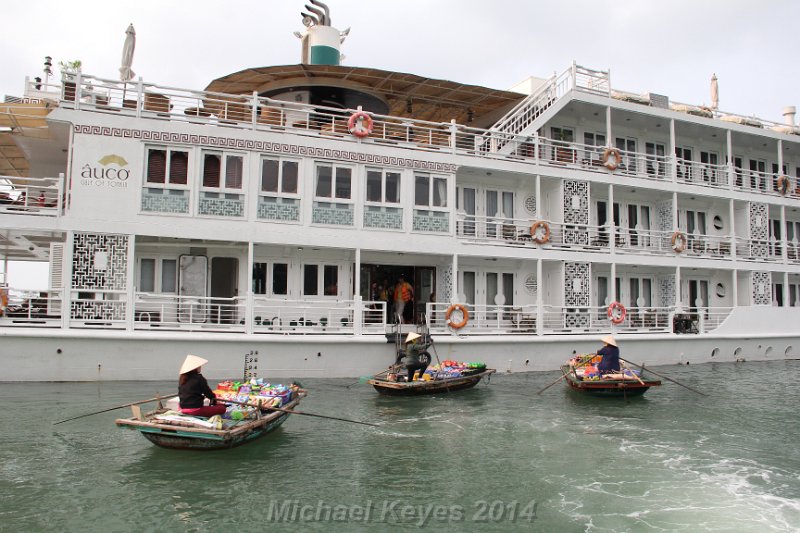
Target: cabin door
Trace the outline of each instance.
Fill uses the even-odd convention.
[[[211,281],[210,286],[211,306],[210,313],[212,322],[216,323],[233,324],[237,319],[237,307],[234,298],[238,297],[238,259],[231,257],[213,257],[211,264]]]
[[[207,256],[195,255],[180,255],[179,260],[179,290],[178,321],[185,323],[201,323],[207,321],[207,308],[205,299],[207,295],[208,261]]]

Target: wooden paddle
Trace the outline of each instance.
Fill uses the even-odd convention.
[[[55,425],[69,421],[102,413],[127,407],[168,399],[178,396],[176,393],[172,395],[164,396],[157,396],[153,398],[136,402],[129,403],[109,408],[94,412],[88,413],[73,417],[53,423]]]
[[[562,371],[562,375],[554,381],[538,391],[537,394],[539,395],[556,384],[561,380],[566,378],[566,373],[565,375]],[[587,354],[583,357],[589,357],[584,361],[573,368],[579,368],[589,363],[596,354]]]
[[[708,396],[708,395],[689,386],[681,383],[667,376],[658,373],[647,367],[646,371],[657,376],[679,385],[691,391],[704,396]],[[639,368],[643,371],[645,370],[643,366],[631,362],[620,357],[620,360],[633,365]]]
[[[628,369],[633,377],[643,386],[645,385],[645,384],[641,378],[637,375],[634,373],[632,369]],[[624,370],[623,370],[622,374],[625,375]]]
[[[277,411],[289,414],[293,414],[334,420],[369,426],[374,427],[379,427],[379,425],[371,423],[336,417],[292,410],[275,407],[256,406],[251,403],[220,399],[218,397],[217,402],[222,403],[242,405],[253,407],[259,407],[263,410]]]

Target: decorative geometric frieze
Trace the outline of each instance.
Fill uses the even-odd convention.
[[[354,215],[353,206],[349,204],[327,204],[331,207],[325,206],[321,206],[315,202],[312,212],[312,222],[315,224],[326,224],[331,225],[354,226]],[[336,206],[343,206],[346,208],[341,208]]]
[[[188,191],[172,191],[161,189],[143,189],[142,193],[141,210],[145,212],[174,213],[178,213],[185,214],[189,212],[189,204]]]
[[[240,194],[238,198],[225,198],[203,197],[199,198],[198,214],[205,215],[231,217],[242,217],[244,213],[244,203],[243,198]]]
[[[676,294],[675,289],[675,275],[666,275],[658,278],[658,307],[671,307],[675,305]]]
[[[453,295],[452,291],[453,283],[453,273],[452,264],[445,267],[438,269],[440,277],[438,281],[438,288],[437,301],[442,302],[451,302]]]
[[[78,320],[120,321],[126,320],[126,301],[100,300],[80,300],[78,301],[72,301],[70,305],[71,310],[70,315],[71,319]]]
[[[566,307],[589,307],[590,297],[589,282],[591,273],[589,263],[566,262],[564,265],[564,301]]]
[[[563,240],[565,244],[585,245],[589,245],[589,236],[587,227],[589,219],[589,186],[587,182],[574,180],[563,180],[563,213],[565,226],[564,231]],[[569,224],[575,224],[580,227],[570,227]]]
[[[753,271],[751,275],[752,301],[752,305],[771,305],[772,301],[771,293],[772,291],[772,278],[770,272],[760,271]]]
[[[656,212],[658,219],[655,225],[661,232],[666,232],[668,233],[673,231],[672,212],[672,200],[668,199],[659,201],[656,206]]]
[[[762,203],[750,202],[749,209],[750,236],[751,240],[750,245],[750,257],[767,257],[768,253],[768,241],[769,223],[767,205],[766,203]]]
[[[258,204],[257,215],[259,219],[283,221],[299,221],[300,217],[300,207],[299,202],[289,204],[285,203],[265,202],[261,197]]]
[[[226,149],[246,150],[290,155],[367,164],[415,169],[443,173],[455,173],[458,165],[376,154],[298,145],[283,143],[205,135],[122,128],[114,128],[103,126],[78,124],[73,127],[76,134],[136,139],[148,142],[169,143]]]
[[[431,212],[425,212],[415,211],[413,215],[413,219],[412,230],[417,231],[424,232],[449,233],[449,218],[445,212],[438,215],[422,214]]]
[[[402,223],[403,213],[401,208],[386,208],[382,211],[364,210],[363,224],[365,228],[396,229],[402,229]]]
[[[75,233],[74,238],[72,273],[72,288],[76,290],[93,290],[102,291],[125,290],[127,286],[127,265],[128,235]]]

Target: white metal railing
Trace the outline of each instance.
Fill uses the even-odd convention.
[[[497,305],[465,304],[469,316],[464,326],[458,330],[458,334],[537,334],[537,309],[535,305]],[[442,333],[450,331],[447,320],[447,312],[450,305],[446,303],[433,302],[426,304],[426,311],[428,318],[431,333]],[[451,321],[455,319],[451,314]]]
[[[60,291],[41,291],[9,288],[2,290],[7,291],[8,301],[7,305],[0,316],[0,325],[5,326],[32,327],[44,327],[49,328],[60,327],[62,322],[61,315],[61,298]]]
[[[783,241],[779,241],[773,238],[763,239],[752,239],[737,236],[735,239],[736,257],[740,259],[755,261],[776,261],[782,259],[783,255]]]
[[[196,330],[245,331],[245,299],[240,297],[228,298],[156,294],[137,292],[134,309],[134,329],[187,330]]]
[[[364,333],[384,333],[386,321],[386,303],[377,301],[335,300],[285,300],[269,298],[255,298],[253,306],[253,332],[260,333],[353,333],[359,328]]]
[[[712,164],[704,163],[677,158],[677,164],[676,168],[677,180],[682,183],[696,184],[709,187],[724,188],[728,188],[729,181],[727,164]]]
[[[58,178],[36,178],[9,176],[0,176],[0,213],[36,215],[41,216],[57,216],[61,213],[63,193],[63,175]]]

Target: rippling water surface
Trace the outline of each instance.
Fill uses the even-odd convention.
[[[160,382],[24,384],[6,383],[0,385],[0,531],[186,531],[313,531],[396,530],[418,526],[435,531],[800,531],[800,424],[798,418],[800,361],[775,362],[659,367],[658,371],[710,394],[704,398],[669,382],[630,402],[577,396],[560,383],[538,396],[535,392],[557,378],[557,373],[500,375],[470,391],[421,398],[384,398],[364,383],[350,386],[354,380],[301,380],[310,393],[301,410],[381,423],[380,429],[293,415],[277,432],[241,448],[218,452],[187,452],[158,449],[135,432],[116,428],[114,418],[129,415],[126,408],[53,426],[54,421],[175,390],[175,383]]]

